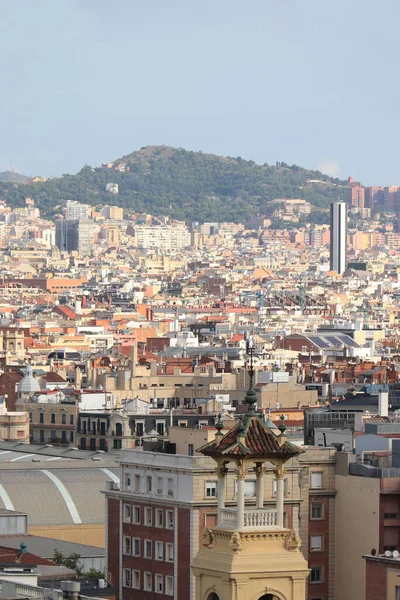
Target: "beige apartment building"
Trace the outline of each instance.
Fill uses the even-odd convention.
[[[189,247],[191,243],[191,235],[188,229],[184,226],[135,226],[135,235],[137,246],[146,249],[157,248],[161,250],[179,250],[186,247]]]
[[[142,586],[138,579],[149,576],[149,580],[162,573],[164,585],[180,592],[173,597],[193,598],[194,580],[190,572],[190,564],[200,547],[201,537],[204,527],[210,528],[216,525],[218,497],[218,478],[214,462],[207,457],[164,454],[125,449],[122,460],[121,490],[111,485],[107,493],[108,569],[122,597],[131,598],[136,585]],[[306,448],[304,453],[286,464],[283,486],[284,494],[284,527],[298,530],[301,538],[301,549],[313,572],[308,584],[308,597],[334,600],[334,488],[335,450],[331,448]],[[276,493],[275,466],[267,463],[263,480],[263,506],[272,510],[276,507]],[[256,505],[257,484],[255,472],[249,471],[244,483],[245,506],[249,508]],[[237,489],[234,468],[228,468],[226,479],[225,504],[228,509],[236,504]],[[176,438],[182,451],[189,439],[187,430]],[[201,431],[191,440],[195,444],[209,438],[208,433]],[[127,582],[127,569],[131,569],[131,579]],[[141,572],[139,577],[132,570]]]

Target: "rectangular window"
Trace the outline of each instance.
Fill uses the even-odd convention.
[[[70,442],[74,442],[74,432],[72,431],[70,431]]]
[[[124,568],[123,571],[123,586],[126,587],[131,587],[131,570],[129,569]]]
[[[135,475],[135,490],[136,492],[140,492],[141,490],[141,479],[140,475],[136,474]]]
[[[162,528],[164,525],[163,510],[161,509],[156,509],[156,516],[155,514],[156,519],[155,526],[159,528]]]
[[[152,478],[151,476],[147,476],[146,479],[146,491],[147,493],[151,493],[152,489]]]
[[[159,436],[164,436],[164,422],[157,422],[156,426],[156,430]]]
[[[311,567],[310,578],[310,582],[313,583],[322,583],[323,581],[323,568],[321,567]]]
[[[210,497],[216,497],[217,495],[217,482],[207,481],[205,484],[205,497],[209,498]]]
[[[188,456],[194,456],[194,445],[192,444],[188,444]]]
[[[168,478],[167,485],[167,494],[169,497],[173,497],[174,495],[174,481],[172,478]]]
[[[131,553],[131,538],[126,536],[124,536],[123,541],[123,554],[128,555],[132,554]]]
[[[173,529],[174,527],[174,511],[170,510],[166,511],[166,528],[169,529]]]
[[[140,589],[140,571],[134,570],[132,570],[132,587],[136,589]]]
[[[145,540],[144,543],[144,557],[148,559],[152,559],[152,541],[150,540]]]
[[[129,474],[125,474],[125,489],[130,490],[131,488],[131,475]]]
[[[147,591],[151,591],[152,589],[152,573],[146,572],[144,574],[144,590]]]
[[[311,507],[310,516],[311,520],[319,520],[324,518],[324,508],[322,503],[311,503]]]
[[[256,481],[254,480],[245,480],[244,487],[244,489],[245,497],[250,498],[252,498],[256,496]]]
[[[163,556],[163,542],[156,541],[155,544],[155,560],[157,560],[162,561],[164,557]]]
[[[51,413],[51,424],[55,424],[56,422],[56,417],[55,413]]]
[[[131,522],[131,505],[127,504],[124,504],[123,507],[123,521],[129,523]]]
[[[166,553],[165,560],[168,562],[173,562],[174,560],[174,544],[170,543],[166,543],[165,555]]]
[[[163,493],[164,481],[162,477],[157,477],[157,494],[159,495],[163,495]]]
[[[288,494],[288,479],[284,479],[284,495],[287,496]],[[275,497],[276,495],[277,483],[275,478],[273,481],[273,496]]]
[[[140,538],[132,538],[132,547],[133,553],[132,551],[133,556],[139,557],[140,555],[140,544],[141,542]]]
[[[321,535],[311,535],[310,538],[310,551],[321,551],[323,548],[323,536]]]
[[[45,413],[41,412],[39,414],[39,421],[40,423],[44,423],[44,414]]]
[[[136,524],[140,524],[141,522],[141,510],[139,506],[134,506],[133,509],[133,523]]]
[[[74,416],[72,413],[70,416],[70,425],[73,425],[74,423]]]
[[[323,473],[321,472],[311,472],[311,489],[319,489],[323,487]]]
[[[64,413],[62,413],[62,424],[66,424],[67,420],[67,415]]]
[[[155,592],[158,593],[163,593],[163,575],[156,574],[155,577]]]
[[[168,595],[173,596],[174,592],[174,580],[172,576],[166,576],[165,579],[165,594]]]
[[[152,524],[152,509],[150,508],[145,508],[145,520],[144,525],[149,526],[153,525]]]

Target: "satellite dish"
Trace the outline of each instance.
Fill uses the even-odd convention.
[[[398,550],[394,550],[393,553],[393,557],[397,559],[398,557],[399,559],[400,554]]]
[[[386,551],[385,552],[385,556],[389,558],[390,557],[392,557],[392,552],[388,550]]]

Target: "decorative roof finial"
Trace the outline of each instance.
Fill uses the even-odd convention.
[[[222,415],[220,412],[218,415],[218,418],[215,424],[215,428],[216,428],[218,432],[222,431],[223,427],[224,427],[222,419]]]
[[[285,417],[286,416],[282,414],[280,417],[281,421],[281,422],[278,427],[278,428],[283,436],[287,428],[284,422]]]
[[[257,403],[257,395],[254,389],[254,369],[253,362],[254,344],[252,336],[247,340],[247,353],[250,357],[249,370],[248,368],[249,378],[249,387],[245,396],[244,401],[248,408],[248,412],[255,413],[255,406]]]

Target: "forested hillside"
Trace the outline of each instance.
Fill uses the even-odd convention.
[[[259,164],[239,158],[229,158],[163,146],[150,146],[114,161],[114,165],[125,162],[130,170],[123,172],[113,169],[85,166],[77,175],[68,175],[42,182],[23,184],[0,181],[0,197],[12,206],[23,206],[26,197],[32,197],[39,208],[51,215],[64,200],[72,199],[91,204],[117,204],[131,211],[145,212],[159,216],[166,215],[179,219],[205,221],[213,220],[217,221],[226,220],[241,221],[250,215],[269,212],[268,201],[278,198],[302,198],[311,202],[315,207],[315,221],[319,220],[321,214],[318,209],[327,209],[331,201],[344,198],[345,182],[334,180],[317,171],[309,171],[295,165],[291,166],[282,163],[272,166]],[[119,184],[119,195],[114,195],[106,191],[106,184],[111,182]]]

